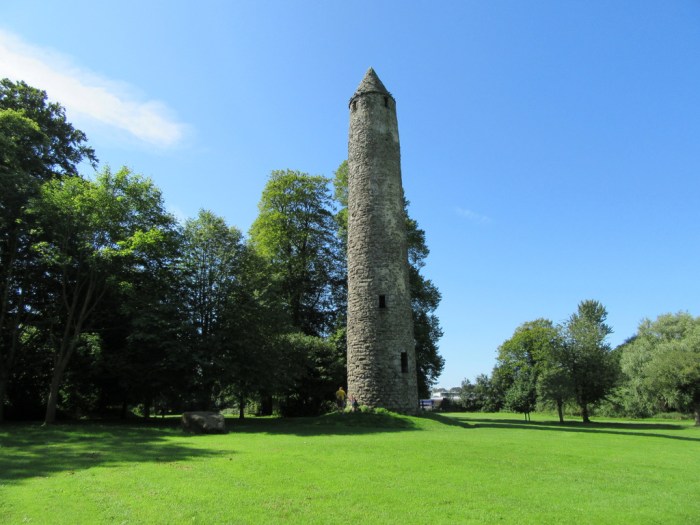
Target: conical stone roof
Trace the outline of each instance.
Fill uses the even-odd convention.
[[[352,97],[351,100],[358,96],[368,93],[376,93],[391,96],[390,92],[386,88],[371,66],[366,72],[365,76]]]

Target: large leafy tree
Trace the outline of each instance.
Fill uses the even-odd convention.
[[[45,333],[53,350],[53,371],[48,397],[45,423],[55,422],[60,387],[66,369],[80,343],[95,310],[111,287],[117,287],[128,280],[131,273],[144,265],[144,260],[152,257],[151,252],[161,244],[173,221],[172,217],[165,212],[160,192],[148,180],[133,174],[125,167],[115,173],[105,168],[93,182],[76,177],[50,180],[42,185],[40,196],[33,201],[31,212],[37,223],[33,247],[44,268],[41,280],[43,302],[40,307],[42,318],[48,322]]]
[[[650,406],[658,406],[661,402],[678,410],[693,412],[696,425],[700,425],[700,317],[696,318],[685,312],[660,315],[655,321],[645,320],[640,324],[635,338],[622,348],[621,365],[632,393]]]
[[[174,223],[162,227],[162,239],[141,256],[139,263],[123,274],[122,281],[118,287],[111,287],[105,298],[98,307],[92,324],[101,337],[102,348],[95,366],[100,376],[98,386],[100,409],[117,404],[121,405],[123,418],[130,404],[141,404],[145,418],[149,417],[154,406],[162,410],[178,398],[180,385],[184,384],[187,349],[185,343],[186,325],[181,305],[180,275],[177,271],[181,244],[181,237],[178,225]]]
[[[530,413],[535,409],[537,400],[536,383],[536,373],[534,368],[520,370],[515,376],[514,381],[505,394],[505,406],[510,410],[524,414],[526,421],[530,421]]]
[[[336,231],[336,223],[333,213],[333,203],[328,187],[329,179],[291,170],[272,171],[259,203],[259,213],[250,230],[250,244],[263,259],[269,262],[273,277],[277,282],[293,326],[306,334],[316,336],[328,335],[335,326],[337,311],[334,290],[342,281],[342,257]]]
[[[265,261],[269,270],[268,279],[273,283],[287,316],[289,331],[297,336],[287,336],[281,361],[286,384],[291,386],[282,393],[284,412],[290,415],[307,415],[321,409],[324,400],[331,398],[338,385],[346,382],[343,367],[344,354],[336,342],[337,337],[342,339],[342,332],[339,328],[345,313],[344,294],[338,292],[344,288],[345,267],[328,179],[292,170],[272,171],[259,204],[259,214],[250,231],[250,243],[256,254]]]
[[[438,343],[443,334],[436,312],[441,300],[440,292],[433,282],[425,277],[421,272],[429,253],[426,241],[425,231],[420,228],[417,222],[408,215],[409,202],[404,199],[404,207],[409,265],[409,282],[413,316],[414,336],[416,343],[416,356],[419,396],[429,397],[431,386],[435,384],[444,367],[444,359],[439,353]],[[348,173],[348,164],[345,160],[335,172],[334,180],[335,198],[340,206],[337,216],[338,229],[345,258],[347,237]],[[342,290],[345,295],[348,293],[345,285]]]
[[[66,121],[64,109],[58,104],[49,102],[45,93],[24,83],[1,79],[0,84],[0,422],[3,418],[3,410],[8,383],[18,351],[23,341],[34,340],[27,330],[32,313],[29,303],[36,280],[29,275],[37,267],[28,234],[32,227],[27,211],[29,201],[37,195],[41,184],[53,178],[75,176],[82,161],[96,163],[94,151],[86,145],[86,136]]]
[[[560,366],[565,372],[574,399],[578,405],[584,422],[589,422],[590,406],[603,399],[615,386],[619,376],[619,363],[606,340],[612,329],[607,323],[607,310],[600,302],[593,300],[585,300],[580,302],[576,313],[572,314],[563,326],[564,344],[560,357]]]
[[[188,220],[184,225],[182,252],[182,294],[185,309],[190,328],[190,344],[192,363],[192,388],[200,393],[199,403],[205,408],[215,405],[223,390],[222,378],[224,374],[222,339],[223,328],[227,321],[225,316],[230,309],[231,297],[240,280],[245,249],[242,234],[237,228],[227,225],[224,219],[207,210],[201,210],[197,218]]]
[[[550,320],[544,319],[537,320],[525,323],[516,329],[512,337],[503,343],[498,350],[497,364],[494,370],[493,378],[505,395],[506,406],[515,411],[527,414],[533,410],[537,397],[537,384],[541,377],[549,377],[544,371],[551,368],[560,342],[559,332]]]
[[[248,401],[255,399],[261,401],[260,411],[269,415],[272,410],[271,401],[273,394],[286,391],[291,380],[288,369],[292,358],[282,343],[283,337],[290,329],[284,312],[280,305],[274,284],[269,281],[266,263],[249,247],[245,245],[239,269],[239,277],[229,297],[224,314],[219,343],[222,353],[220,357],[223,393],[236,402],[239,409],[239,417],[243,419]]]
[[[552,347],[552,352],[546,361],[543,362],[540,368],[536,385],[537,395],[539,400],[545,403],[552,403],[556,407],[560,423],[564,423],[564,404],[572,398],[572,391],[568,373],[564,365],[564,360],[562,356],[564,348],[563,345],[558,344]]]

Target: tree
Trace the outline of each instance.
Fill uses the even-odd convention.
[[[514,411],[528,413],[534,409],[538,395],[538,384],[543,377],[550,377],[544,372],[551,369],[554,356],[559,344],[560,337],[557,329],[549,319],[538,319],[523,324],[516,329],[512,337],[506,341],[499,347],[497,361],[492,380],[499,390],[504,392],[504,400],[506,407]],[[544,393],[548,391],[540,389]]]
[[[551,402],[555,405],[560,423],[564,423],[564,403],[572,397],[572,392],[568,374],[562,363],[561,354],[562,346],[557,346],[553,348],[554,352],[540,369],[536,389],[538,397],[542,402]]]
[[[30,197],[35,193],[38,182],[33,178],[25,161],[26,150],[31,149],[31,144],[42,144],[47,140],[36,123],[16,110],[0,109],[0,421],[4,420],[4,408],[7,388],[26,321],[30,314],[27,302],[27,292],[31,279],[27,279],[30,263],[27,236],[29,230],[25,216],[25,208]]]
[[[517,371],[512,384],[505,394],[505,407],[514,412],[523,413],[526,421],[530,421],[530,414],[535,408],[537,399],[536,392],[536,374],[534,368],[528,368]]]
[[[337,314],[334,289],[342,284],[344,266],[336,231],[336,224],[332,210],[332,201],[328,188],[328,179],[291,170],[273,171],[263,192],[259,206],[259,213],[250,230],[250,244],[263,259],[269,262],[273,278],[277,280],[293,326],[306,334],[318,336],[328,335],[335,327]]]
[[[612,333],[612,329],[606,324],[607,312],[605,308],[600,302],[593,300],[585,300],[579,303],[577,311],[566,322],[563,328],[564,342],[560,365],[567,375],[573,396],[580,409],[583,422],[589,422],[589,411],[591,405],[603,399],[615,385],[619,375],[619,365],[606,341],[607,336]]]
[[[182,238],[178,225],[174,222],[162,226],[162,240],[151,247],[146,257],[142,257],[138,265],[131,268],[120,286],[111,288],[97,308],[91,324],[102,338],[102,350],[95,366],[100,379],[98,385],[100,409],[104,410],[107,404],[122,406],[122,417],[126,417],[129,404],[142,404],[144,417],[148,418],[155,404],[162,411],[178,399],[183,385],[189,376],[185,373],[190,351],[186,344],[186,322],[181,304],[182,300],[179,267]]]
[[[197,403],[204,407],[220,407],[230,402],[238,403],[240,417],[244,416],[247,401],[257,396],[266,396],[283,389],[279,371],[285,367],[280,357],[279,336],[291,329],[280,306],[280,298],[275,281],[270,279],[270,264],[244,242],[241,232],[211,212],[202,210],[197,218],[186,222],[183,234],[180,280],[184,308],[190,329],[188,338],[190,377],[190,390],[197,393]]]
[[[149,180],[133,175],[126,167],[113,174],[107,167],[93,182],[76,177],[50,180],[42,185],[40,196],[33,201],[31,212],[37,223],[33,247],[43,264],[42,292],[45,302],[40,306],[42,318],[49,322],[44,330],[54,351],[54,366],[47,404],[45,423],[49,424],[55,421],[60,386],[66,369],[96,308],[110,288],[120,286],[127,274],[142,266],[150,251],[164,240],[164,229],[170,228],[173,218],[164,211],[160,193]]]
[[[470,412],[476,412],[480,410],[481,406],[478,405],[475,392],[474,391],[474,386],[469,379],[464,379],[461,384],[459,388],[459,392],[460,402],[465,411]]]
[[[475,379],[475,383],[472,385],[473,403],[477,410],[484,412],[494,412],[498,411],[502,408],[503,404],[502,394],[489,376],[485,374],[479,374]]]
[[[250,244],[258,256],[265,261],[269,270],[268,279],[272,281],[289,319],[290,332],[297,336],[285,336],[285,354],[279,361],[284,364],[287,384],[293,383],[293,390],[284,390],[282,410],[289,415],[308,415],[322,410],[324,398],[345,382],[344,362],[345,356],[336,342],[344,337],[340,321],[345,318],[345,295],[339,292],[345,288],[345,266],[330,194],[326,178],[289,170],[272,172],[259,204],[259,214],[250,230]],[[333,378],[329,384],[338,383],[328,388],[326,378]]]
[[[46,93],[21,82],[16,83],[3,78],[0,82],[0,422],[4,416],[3,411],[8,383],[17,354],[23,339],[34,339],[25,332],[32,314],[28,304],[34,280],[28,274],[35,265],[28,234],[32,227],[27,211],[29,201],[38,194],[40,183],[56,177],[76,176],[78,163],[86,160],[95,165],[96,161],[93,150],[85,145],[86,136],[66,121],[64,109],[58,103],[48,103]]]
[[[201,393],[199,403],[208,410],[215,404],[224,387],[221,380],[226,372],[222,357],[225,352],[222,346],[223,331],[226,324],[233,292],[240,278],[244,248],[242,233],[236,227],[229,227],[222,218],[207,210],[200,210],[197,218],[188,220],[185,224],[183,235],[181,284],[185,310],[190,326],[190,354],[194,384],[190,387]]]
[[[685,311],[674,314],[660,315],[655,321],[645,320],[640,324],[636,337],[622,348],[621,366],[634,393],[652,406],[661,401],[679,410],[693,412],[696,426],[700,426],[700,317],[694,318]]]
[[[508,389],[515,380],[518,373],[524,370],[531,374],[536,381],[541,366],[549,354],[558,337],[558,333],[552,322],[546,319],[537,319],[537,320],[524,323],[517,328],[511,337],[499,346],[498,351],[496,368],[499,379],[503,384],[504,391]]]
[[[8,79],[1,79],[0,84],[0,110],[11,110],[34,123],[43,137],[40,141],[37,136],[22,136],[18,139],[23,143],[21,149],[24,158],[23,167],[34,177],[43,182],[57,176],[78,176],[78,164],[88,160],[94,167],[97,162],[94,150],[86,145],[87,139],[83,132],[74,128],[65,118],[65,110],[59,103],[49,103],[45,92],[29,86],[22,81],[14,83]]]
[[[274,284],[269,282],[268,265],[248,246],[244,246],[239,263],[238,278],[232,290],[224,313],[219,345],[222,351],[220,358],[221,368],[221,383],[225,386],[224,390],[238,405],[240,418],[244,417],[246,406],[249,400],[260,399],[263,406],[276,393],[284,392],[291,380],[287,375],[289,355],[285,354],[281,339],[290,329]],[[271,401],[267,410],[261,405],[261,412],[271,413]]]
[[[287,364],[285,372],[289,381],[287,390],[281,402],[281,411],[284,416],[311,416],[322,412],[328,407],[332,406],[335,392],[339,385],[343,385],[345,380],[344,362],[331,338],[324,339],[297,332],[285,335],[282,339],[287,355],[293,357],[286,360]]]

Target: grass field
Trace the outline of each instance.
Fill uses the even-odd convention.
[[[510,414],[458,414],[420,418],[375,414],[339,414],[310,419],[267,419],[229,420],[229,435],[187,436],[171,424],[71,424],[48,428],[27,424],[0,425],[0,523],[70,524],[117,523],[207,523],[430,524],[459,523],[700,524],[700,430],[684,422],[598,420],[590,425],[570,422],[560,426],[551,416],[535,415],[529,424]]]

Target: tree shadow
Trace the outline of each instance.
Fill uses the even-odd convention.
[[[521,419],[476,418],[464,416],[449,416],[466,423],[471,423],[477,428],[487,428],[539,430],[569,432],[594,433],[629,436],[651,437],[696,442],[700,442],[700,437],[673,435],[674,432],[684,431],[690,428],[686,425],[666,423],[607,422],[609,421],[584,423],[575,421],[566,421],[562,423],[555,421],[534,421],[526,422]],[[662,431],[671,433],[659,433]]]
[[[474,426],[458,418],[446,416],[438,413],[431,413],[427,412],[425,413],[421,413],[419,417],[426,419],[432,420],[447,426],[452,426],[462,428],[475,428]]]
[[[252,433],[285,434],[303,436],[326,435],[362,435],[380,433],[420,430],[414,421],[407,417],[391,413],[356,413],[333,413],[315,417],[279,418],[261,418],[227,419],[227,428],[234,433]]]
[[[24,423],[0,425],[0,483],[17,483],[29,478],[49,476],[54,473],[82,470],[98,466],[115,466],[129,462],[181,462],[197,457],[211,457],[219,455],[218,451],[172,442],[168,438],[181,435],[180,431],[165,427],[152,427],[144,425],[118,424],[66,424],[47,427]]]

